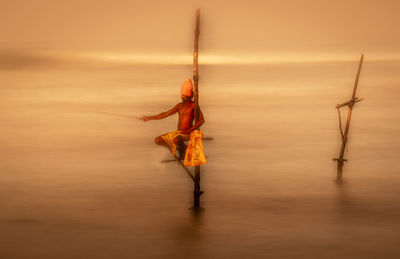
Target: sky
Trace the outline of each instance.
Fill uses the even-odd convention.
[[[398,16],[400,2],[387,0],[340,0],[336,1],[314,0],[286,0],[274,1],[249,0],[245,1],[177,0],[162,1],[158,0],[139,1],[109,0],[86,1],[66,0],[53,1],[47,0],[0,0],[0,55],[2,59],[0,66],[25,60],[47,60],[56,59],[79,60],[84,59],[127,63],[131,62],[180,63],[191,63],[191,55],[193,43],[195,8],[201,8],[200,62],[212,64],[219,63],[244,63],[289,62],[337,60],[358,58],[361,53],[373,59],[400,59],[400,20]]]

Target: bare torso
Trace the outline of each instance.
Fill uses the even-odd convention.
[[[144,116],[139,119],[145,122],[149,120],[156,120],[163,119],[173,114],[178,113],[179,115],[177,129],[182,131],[183,134],[189,134],[194,130],[199,128],[204,122],[204,118],[202,113],[199,107],[198,113],[199,117],[195,124],[193,124],[194,120],[194,102],[190,98],[190,96],[181,96],[183,102],[179,103],[169,110],[160,114],[151,116]]]
[[[178,105],[178,112],[179,116],[177,128],[179,130],[185,130],[189,129],[193,126],[194,112],[194,103],[191,101],[185,101],[187,102],[183,102]]]

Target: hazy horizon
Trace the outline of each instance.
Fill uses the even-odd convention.
[[[0,70],[37,69],[59,69],[74,68],[78,69],[87,67],[96,68],[128,67],[146,65],[192,65],[192,55],[188,54],[178,54],[174,53],[170,54],[139,53],[107,52],[73,52],[51,51],[34,51],[0,50]],[[360,54],[345,54],[335,55],[331,53],[270,53],[247,55],[228,55],[208,54],[200,54],[199,60],[200,66],[215,65],[234,65],[239,66],[270,65],[326,63],[345,63],[352,62],[356,63],[360,59]],[[373,53],[366,53],[364,60],[367,62],[400,62],[400,55],[388,55]]]

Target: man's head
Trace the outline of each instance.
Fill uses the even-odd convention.
[[[183,82],[183,83],[181,87],[181,97],[183,101],[186,101],[192,98],[193,94],[193,87],[192,80],[189,78]]]

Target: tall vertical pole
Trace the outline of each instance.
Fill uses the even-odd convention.
[[[339,158],[335,159],[338,163],[338,168],[337,166],[338,172],[338,179],[341,178],[342,174],[342,170],[344,162],[347,160],[343,158],[348,138],[348,136],[353,107],[355,103],[360,101],[363,99],[358,99],[356,96],[356,92],[360,75],[364,57],[362,53],[360,60],[354,85],[352,96],[350,100],[349,101],[342,104],[339,104],[335,107],[338,109],[344,106],[348,106],[348,113],[344,133],[342,133],[342,143]]]
[[[198,110],[199,104],[199,97],[198,82],[199,78],[198,73],[198,47],[200,31],[200,9],[197,9],[196,12],[195,35],[194,43],[193,62],[193,71],[194,93],[194,103],[195,105],[194,110],[195,124],[199,119],[199,114]],[[200,188],[200,166],[195,166],[194,187],[194,208],[196,209],[200,208],[200,197],[201,193]]]

